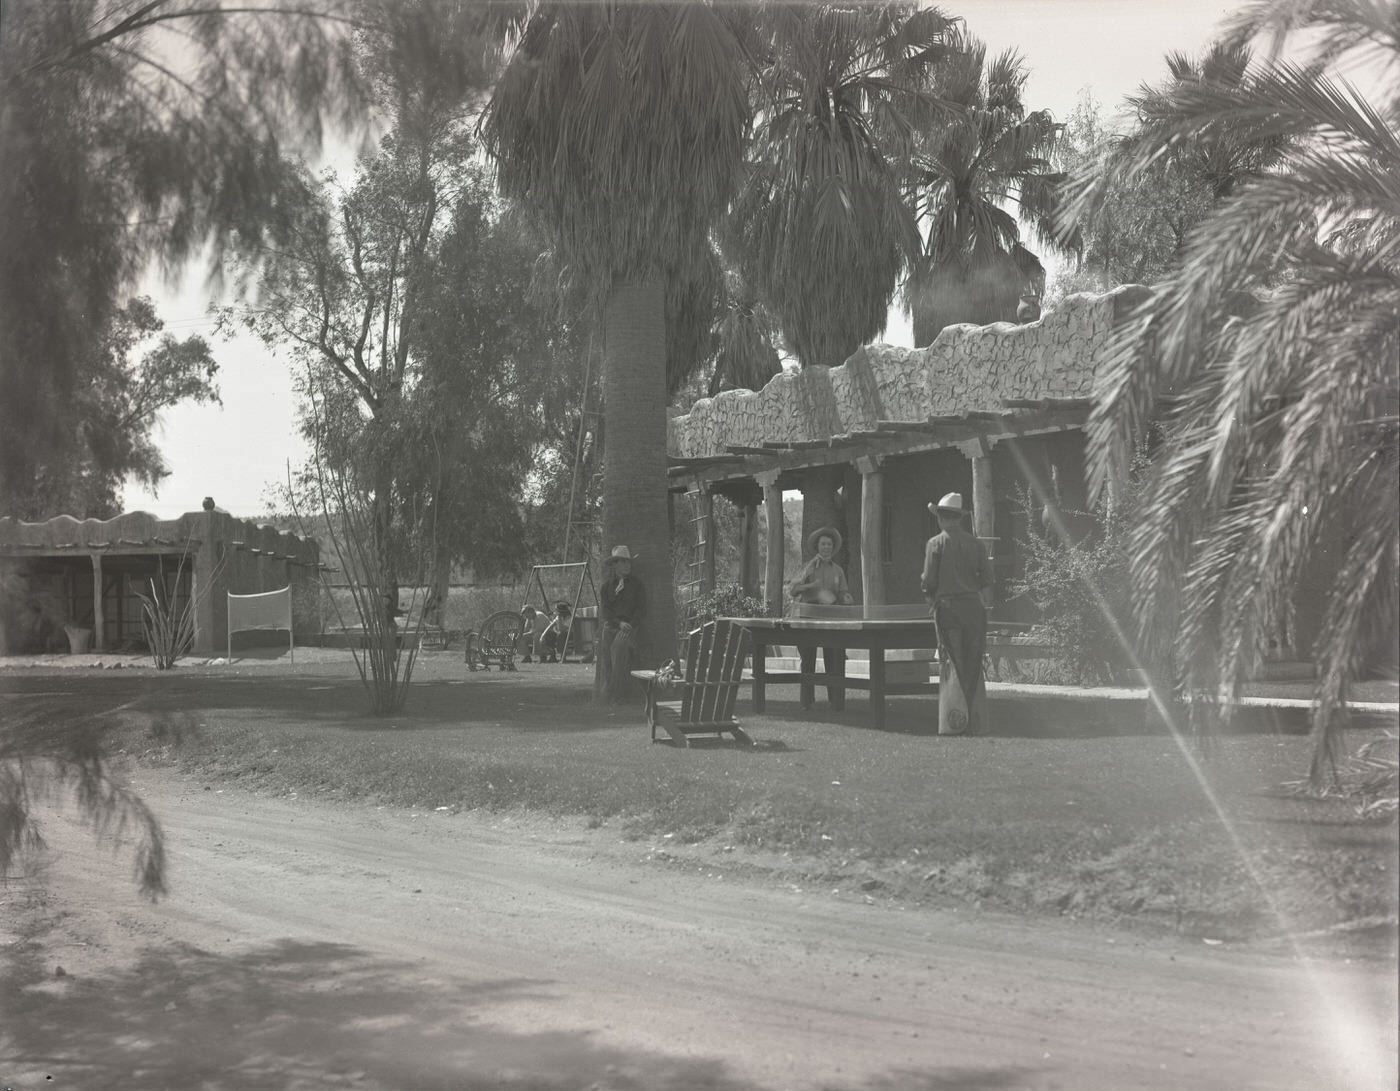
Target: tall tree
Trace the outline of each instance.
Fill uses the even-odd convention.
[[[335,472],[352,472],[372,509],[366,520],[365,555],[373,560],[374,601],[386,612],[380,632],[392,641],[401,565],[418,569],[423,562],[415,536],[425,526],[427,493],[404,494],[403,470],[410,463],[403,430],[418,426],[412,394],[423,373],[413,357],[440,244],[464,195],[480,190],[469,163],[477,151],[471,128],[499,52],[501,12],[489,5],[446,6],[416,1],[365,5],[354,50],[386,132],[376,153],[361,158],[353,186],[341,197],[332,181],[307,187],[292,219],[297,228],[277,250],[259,252],[247,280],[257,287],[256,305],[243,308],[240,317],[269,344],[287,348],[306,366],[307,404],[316,407],[309,424],[321,454]]]
[[[643,556],[652,609],[643,633],[642,658],[653,661],[675,649],[675,607],[670,579],[666,438],[666,284],[692,278],[697,262],[708,261],[708,232],[735,192],[750,115],[745,82],[745,36],[753,13],[744,5],[693,3],[543,3],[531,17],[492,97],[482,128],[504,189],[538,213],[554,248],[582,282],[594,285],[604,341],[603,389],[607,436],[603,490],[604,543],[626,545]]]
[[[927,90],[932,72],[949,54],[947,42],[955,23],[935,9],[891,3],[862,6],[777,4],[768,9],[758,67],[755,134],[747,157],[745,181],[726,238],[747,278],[781,324],[786,345],[803,366],[838,366],[864,343],[883,332],[900,271],[919,254],[920,238],[913,212],[903,200],[901,166],[912,153],[915,131],[937,124],[941,111]]]
[[[926,232],[922,259],[914,266],[906,288],[916,346],[929,345],[945,324],[1014,320],[1019,295],[1042,291],[1045,273],[1038,257],[1021,242],[1020,220],[1028,224],[1042,243],[1052,245],[1052,216],[1063,175],[1054,168],[1051,157],[1060,127],[1046,111],[1027,111],[1022,97],[1028,72],[1020,55],[1009,49],[988,62],[984,43],[964,33],[953,42],[958,50],[935,71],[934,93],[961,109],[957,117],[922,134],[911,168],[915,210]]]
[[[128,295],[153,260],[175,271],[190,257],[279,238],[288,176],[281,154],[286,147],[316,148],[327,116],[348,124],[362,101],[343,26],[329,0],[311,0],[289,11],[213,1],[196,5],[176,0],[7,0],[0,15],[0,200],[7,212],[0,220],[0,503],[8,504],[40,476],[64,476],[72,458],[71,405]]]
[[[534,543],[526,540],[526,517],[542,486],[542,466],[572,465],[577,405],[585,354],[577,328],[562,320],[550,294],[535,283],[537,259],[543,242],[522,214],[497,199],[486,178],[473,172],[474,188],[457,201],[456,214],[438,250],[420,315],[416,343],[419,376],[409,397],[412,425],[406,450],[420,455],[416,463],[401,461],[401,481],[426,495],[438,541],[433,603],[445,597],[450,564],[469,565],[478,576],[519,576],[532,561],[553,561],[563,538],[558,534]]]
[[[1395,370],[1400,350],[1400,47],[1394,7],[1363,0],[1299,0],[1289,5],[1255,4],[1237,19],[1230,42],[1307,30],[1325,59],[1350,58],[1362,47],[1383,61],[1380,103],[1373,103],[1315,63],[1299,64],[1272,57],[1234,84],[1184,81],[1155,103],[1140,139],[1120,149],[1111,166],[1131,178],[1172,150],[1195,142],[1280,142],[1286,150],[1277,170],[1241,181],[1187,238],[1179,271],[1164,281],[1123,332],[1101,382],[1090,425],[1092,475],[1099,487],[1120,477],[1148,420],[1159,420],[1167,437],[1152,466],[1143,518],[1132,532],[1134,607],[1144,648],[1156,662],[1175,663],[1180,681],[1199,697],[1190,705],[1197,730],[1206,730],[1219,710],[1211,699],[1223,686],[1234,694],[1287,613],[1310,566],[1327,571],[1326,602],[1313,649],[1319,669],[1314,711],[1314,780],[1325,777],[1344,723],[1347,686],[1377,647],[1393,641],[1400,601],[1400,393]],[[1075,182],[1076,201],[1081,208],[1105,182],[1101,172]]]

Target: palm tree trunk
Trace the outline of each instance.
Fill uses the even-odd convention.
[[[638,635],[639,665],[654,666],[675,654],[675,607],[671,573],[669,521],[667,515],[668,477],[665,356],[664,286],[660,274],[616,283],[611,291],[604,312],[603,390],[607,441],[604,458],[603,503],[603,556],[621,543],[642,559],[632,569],[646,587],[649,614]]]

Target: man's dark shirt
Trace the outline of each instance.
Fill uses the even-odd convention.
[[[616,577],[609,577],[603,584],[601,595],[601,614],[603,621],[625,622],[638,626],[646,614],[646,595],[641,580],[629,575],[623,579],[620,591]]]

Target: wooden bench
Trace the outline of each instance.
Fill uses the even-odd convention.
[[[669,681],[657,671],[638,670],[629,673],[646,686],[646,714],[653,743],[660,727],[677,746],[688,747],[690,736],[705,735],[720,737],[727,733],[743,744],[753,745],[753,741],[740,727],[734,715],[735,703],[750,642],[744,629],[724,619],[706,624],[688,635],[683,654],[684,674],[674,681]]]

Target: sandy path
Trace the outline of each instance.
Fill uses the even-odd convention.
[[[35,944],[10,946],[0,1013],[0,1087],[319,1088],[919,1089],[956,1088],[1394,1088],[1396,1051],[1394,966],[1317,963],[961,911],[902,910],[828,892],[737,879],[700,854],[684,865],[646,862],[656,846],[620,842],[615,832],[541,821],[395,812],[206,790],[168,774],[143,772],[137,784],[167,826],[173,893],[154,908],[138,900],[119,861],[62,815],[49,820],[48,837],[59,854],[45,879],[49,932]],[[33,893],[13,884],[3,893],[8,920]]]

